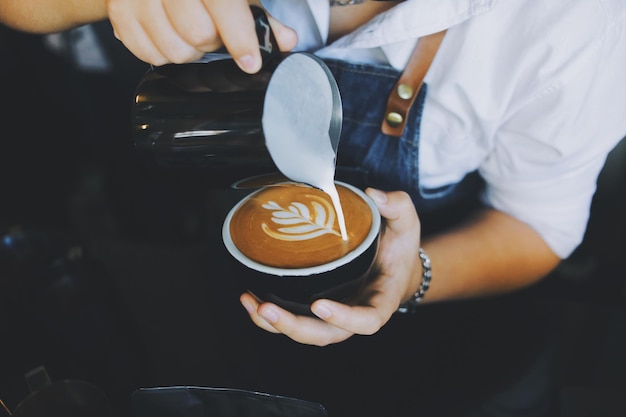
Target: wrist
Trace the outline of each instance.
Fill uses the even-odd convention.
[[[426,294],[430,286],[432,275],[431,263],[430,258],[420,246],[419,251],[419,256],[422,268],[419,287],[415,293],[405,302],[400,305],[397,311],[401,313],[413,313]]]

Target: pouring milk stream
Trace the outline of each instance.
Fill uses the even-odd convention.
[[[334,181],[337,147],[339,139],[341,120],[341,103],[334,78],[319,59],[311,55],[295,53],[289,56],[278,66],[269,83],[266,94],[263,117],[263,130],[268,150],[278,169],[288,178],[317,187],[329,195],[336,211],[342,238],[348,240],[344,215]]]

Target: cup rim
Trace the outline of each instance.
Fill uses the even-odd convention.
[[[341,258],[319,265],[309,267],[297,268],[283,268],[265,265],[249,258],[238,249],[231,238],[229,225],[237,209],[256,194],[262,191],[264,187],[254,191],[243,198],[230,210],[225,219],[222,228],[222,240],[227,249],[234,258],[244,265],[254,270],[267,274],[279,276],[306,276],[318,274],[330,271],[349,263],[364,253],[373,243],[377,239],[381,225],[381,220],[378,208],[372,199],[362,190],[352,185],[339,181],[335,181],[335,185],[340,185],[352,191],[361,197],[367,203],[372,215],[372,226],[367,235],[359,245],[354,249]],[[298,182],[289,180],[277,184],[284,184],[288,183],[299,184]]]

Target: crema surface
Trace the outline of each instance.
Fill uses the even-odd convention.
[[[340,258],[357,248],[368,234],[372,224],[371,211],[367,203],[359,196],[343,186],[337,185],[340,200],[344,212],[348,237],[347,242],[342,239],[335,210],[329,196],[322,191],[309,186],[291,183],[274,185],[259,191],[241,205],[233,216],[230,225],[230,233],[234,244],[241,252],[254,261],[265,265],[282,268],[303,268],[324,264]]]

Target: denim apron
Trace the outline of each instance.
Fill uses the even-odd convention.
[[[337,157],[337,179],[362,187],[370,186],[387,191],[403,190],[409,194],[419,212],[429,212],[459,201],[478,191],[477,175],[473,172],[460,182],[435,189],[428,189],[421,186],[419,175],[420,127],[428,86],[423,84],[408,115],[405,129],[401,137],[386,135],[380,131],[381,123],[385,116],[386,99],[394,87],[400,73],[391,67],[366,64],[354,64],[333,60],[325,60],[336,79],[343,102],[343,122]]]
[[[478,205],[478,194],[483,183],[476,172],[469,173],[460,182],[430,190],[420,184],[419,167],[420,130],[422,114],[428,86],[423,84],[408,115],[405,129],[401,137],[390,136],[381,132],[381,123],[385,116],[387,97],[394,87],[400,73],[391,67],[378,65],[348,63],[336,60],[325,60],[338,84],[343,103],[343,124],[337,159],[336,179],[364,188],[369,186],[387,191],[405,190],[411,197],[427,233],[444,227],[446,223],[453,224]]]
[[[300,345],[288,339],[261,333],[241,345],[253,346],[245,355],[264,376],[251,387],[318,402],[327,407],[330,417],[431,416],[465,416],[472,405],[488,397],[492,391],[515,379],[540,348],[543,328],[535,325],[543,315],[543,305],[534,303],[521,291],[511,296],[495,297],[489,300],[473,300],[423,305],[414,315],[396,314],[376,334],[369,336],[354,336],[343,342],[322,348]],[[386,190],[405,190],[411,197],[422,222],[422,235],[449,227],[465,218],[478,204],[477,196],[483,184],[476,173],[470,173],[461,182],[434,190],[421,187],[418,163],[421,115],[428,88],[423,85],[408,116],[409,121],[401,138],[384,135],[380,129],[388,96],[400,74],[389,67],[325,60],[336,79],[342,96],[344,117],[338,152],[336,178],[362,188],[370,186]]]

